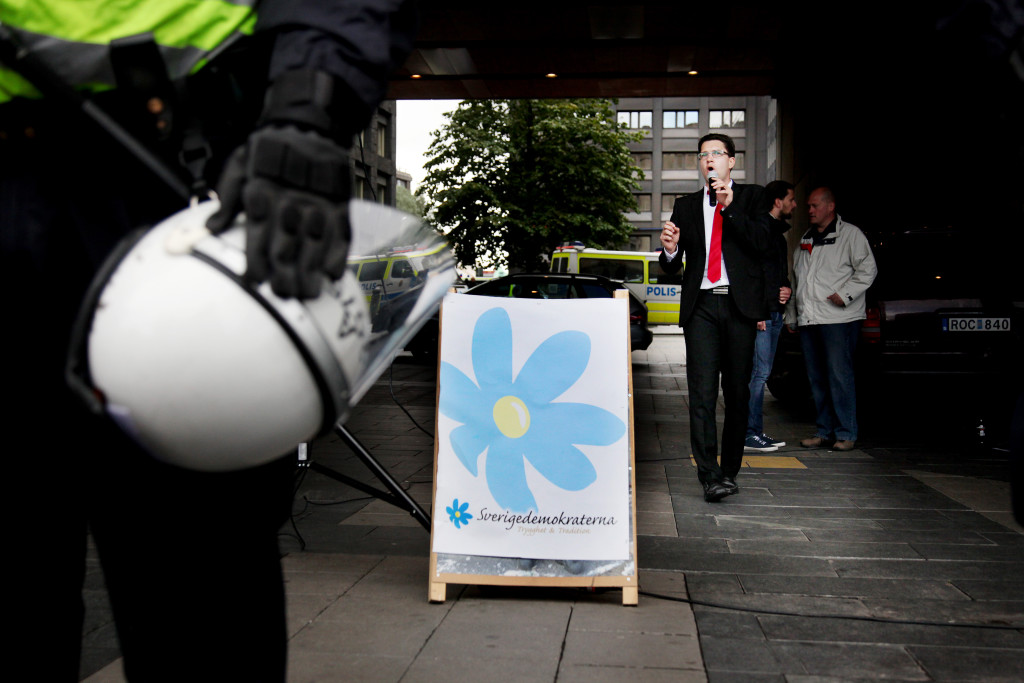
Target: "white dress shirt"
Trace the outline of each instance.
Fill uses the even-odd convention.
[[[707,276],[708,268],[708,259],[713,228],[714,214],[718,207],[717,205],[712,207],[709,202],[709,193],[708,186],[705,184],[704,191],[703,209],[704,223],[705,251],[705,259],[701,289],[708,289],[721,286],[725,286],[729,284],[728,276],[724,258],[724,251],[722,255],[721,277],[717,282],[711,283]],[[666,258],[670,260],[674,258],[677,252],[665,252]],[[734,183],[730,178],[730,188]]]

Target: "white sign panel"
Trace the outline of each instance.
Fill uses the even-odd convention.
[[[436,491],[433,513],[433,551],[437,553],[563,560],[623,560],[630,557],[629,537],[628,350],[627,299],[533,300],[448,294],[443,307]]]

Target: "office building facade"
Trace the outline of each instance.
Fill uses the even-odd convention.
[[[697,142],[706,133],[717,132],[729,135],[736,143],[736,164],[731,175],[736,182],[764,184],[776,178],[778,125],[775,100],[769,97],[719,96],[711,97],[621,98],[615,107],[617,120],[632,129],[645,131],[645,139],[629,145],[635,164],[643,171],[645,178],[634,192],[639,210],[626,216],[635,228],[628,243],[619,248],[638,251],[651,251],[659,246],[658,231],[670,216],[675,198],[701,188],[702,180],[697,163]]]
[[[380,103],[369,126],[355,139],[351,150],[355,179],[355,197],[391,206],[395,206],[397,181],[396,150],[397,135],[396,128],[396,104],[394,100],[388,100]]]

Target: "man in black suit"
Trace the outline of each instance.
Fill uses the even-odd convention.
[[[733,183],[730,174],[736,162],[734,142],[728,135],[708,134],[698,142],[699,167],[708,184],[703,189],[677,199],[671,217],[661,232],[661,265],[668,274],[683,269],[679,320],[685,335],[691,444],[706,502],[714,502],[739,491],[735,479],[741,466],[748,414],[749,387],[757,322],[767,317],[762,262],[770,245],[766,213],[762,210],[763,187]],[[725,405],[720,466],[717,459],[718,442],[715,416],[720,378]]]

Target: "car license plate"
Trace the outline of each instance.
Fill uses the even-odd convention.
[[[1010,331],[1011,327],[1011,319],[1008,317],[962,317],[952,318],[942,318],[942,332],[999,332]]]

